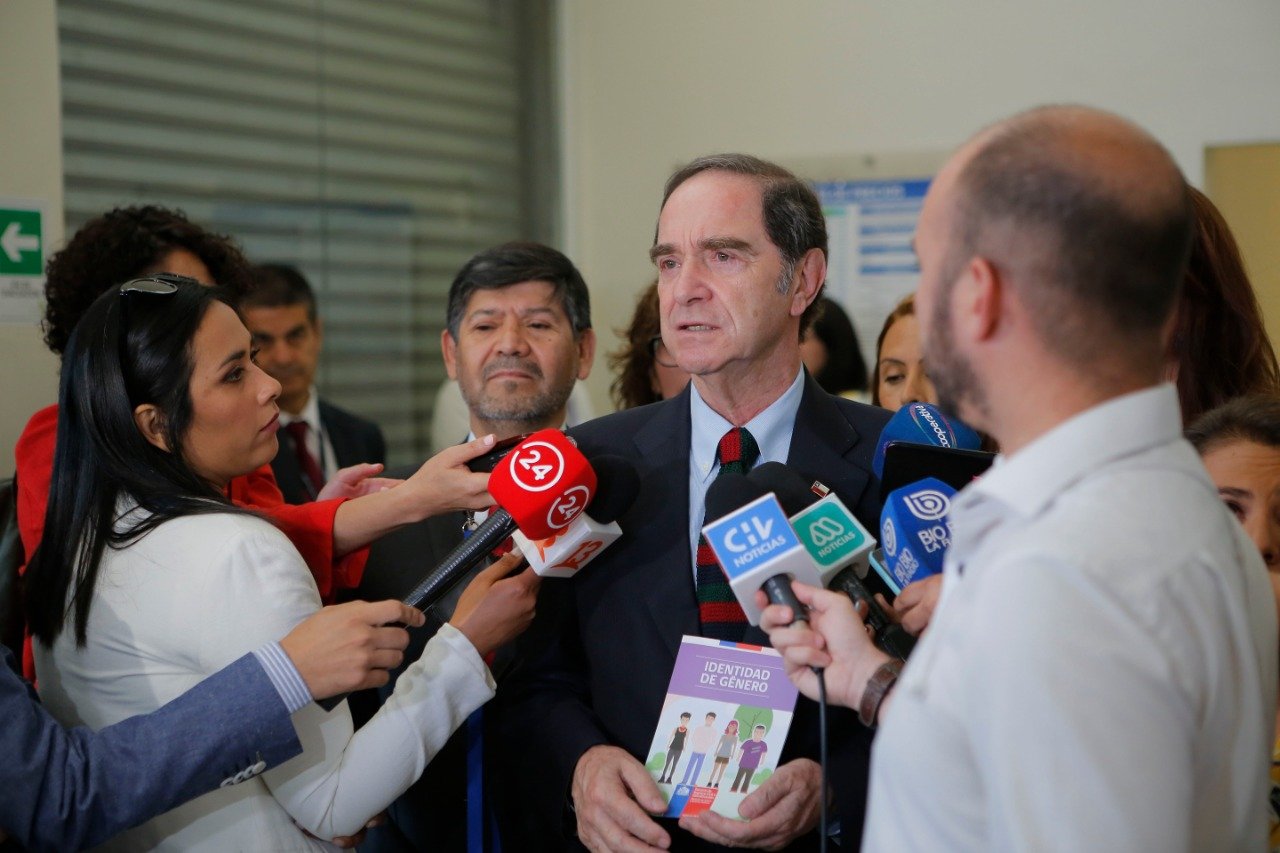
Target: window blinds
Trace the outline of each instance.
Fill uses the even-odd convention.
[[[428,451],[431,400],[444,373],[439,348],[448,284],[463,261],[482,248],[514,238],[548,239],[554,201],[528,188],[546,186],[546,171],[554,165],[549,117],[547,5],[504,0],[60,0],[59,16],[68,233],[114,205],[154,203],[183,209],[194,221],[238,239],[252,260],[295,263],[316,289],[327,334],[317,384],[326,398],[380,423],[393,462],[419,461]]]

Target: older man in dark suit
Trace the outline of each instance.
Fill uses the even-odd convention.
[[[871,460],[888,412],[828,395],[802,370],[799,343],[825,279],[827,237],[821,208],[811,189],[784,169],[745,154],[700,158],[670,177],[651,254],[657,267],[662,337],[681,368],[693,375],[691,387],[674,399],[592,421],[572,431],[585,453],[618,453],[636,461],[642,485],[638,500],[620,522],[625,535],[571,583],[543,585],[536,624],[521,644],[528,657],[519,677],[500,695],[511,809],[519,812],[521,848],[563,849],[572,834],[592,850],[813,846],[821,793],[814,706],[802,699],[779,769],[742,803],[742,822],[708,812],[665,826],[653,818],[665,809],[659,790],[641,763],[655,727],[682,634],[764,643],[763,633],[748,627],[715,561],[699,559],[697,543],[706,492],[722,465],[780,461],[831,487],[868,527],[879,517]],[[869,732],[848,718],[832,722],[834,774],[847,839],[856,846],[865,794]]]

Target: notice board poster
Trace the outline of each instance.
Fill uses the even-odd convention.
[[[844,307],[853,322],[866,363],[873,366],[875,343],[885,318],[899,300],[917,288],[919,270],[911,245],[923,200],[931,179],[923,178],[822,181],[813,184],[823,207],[829,234],[829,259],[826,295]]]

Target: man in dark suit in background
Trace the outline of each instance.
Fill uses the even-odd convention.
[[[243,299],[241,309],[258,351],[258,365],[281,383],[279,450],[271,465],[286,502],[298,504],[317,499],[321,489],[340,469],[361,463],[385,463],[385,443],[378,425],[320,399],[313,383],[323,341],[322,323],[318,317],[315,296],[309,284],[296,268],[281,264],[264,264],[254,267],[255,288]]]
[[[476,254],[459,272],[450,287],[442,349],[449,378],[457,380],[470,414],[470,429],[476,437],[491,433],[501,440],[565,424],[567,402],[575,384],[589,375],[595,350],[588,291],[581,275],[568,258],[554,249],[535,243],[509,243]],[[434,758],[419,781],[389,809],[389,825],[372,831],[361,849],[371,851],[412,850],[464,851],[494,849],[489,819],[479,813],[481,781],[468,767],[468,750],[480,763],[481,724],[474,717]],[[436,516],[387,535],[373,544],[358,594],[402,598],[462,540],[466,514],[459,512]],[[444,600],[427,610],[427,625],[412,632],[405,660],[411,663],[440,625],[447,621],[468,578],[462,578]],[[351,698],[357,720],[370,716],[380,700],[367,693]],[[501,659],[492,665],[501,690],[505,660]],[[496,785],[491,777],[484,785],[491,791]],[[378,693],[389,695],[395,681]]]
[[[802,698],[777,771],[742,802],[743,822],[706,812],[675,825],[654,820],[666,807],[659,789],[643,765],[683,633],[765,644],[764,634],[748,627],[714,560],[694,560],[706,491],[724,462],[780,461],[830,486],[871,530],[880,513],[871,460],[888,412],[827,394],[802,370],[799,344],[825,280],[827,236],[821,208],[811,189],[784,169],[747,155],[720,155],[695,161],[669,178],[651,256],[658,269],[662,340],[693,383],[676,398],[591,421],[571,431],[588,457],[605,451],[635,460],[642,485],[634,506],[620,520],[624,536],[572,581],[542,585],[535,624],[519,643],[523,665],[498,694],[508,814],[524,849],[564,849],[574,835],[590,849],[718,849],[722,846],[813,849],[822,792],[816,754],[816,705]],[[847,843],[856,848],[862,821],[870,734],[851,717],[832,716],[832,778]]]

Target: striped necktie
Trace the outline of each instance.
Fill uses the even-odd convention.
[[[696,588],[702,635],[709,638],[740,642],[747,626],[746,616],[734,596],[724,572],[704,536],[700,535],[696,558]],[[719,466],[717,478],[727,473],[745,474],[752,468],[759,456],[759,448],[753,436],[745,428],[735,427],[728,431],[720,440],[717,451]]]

